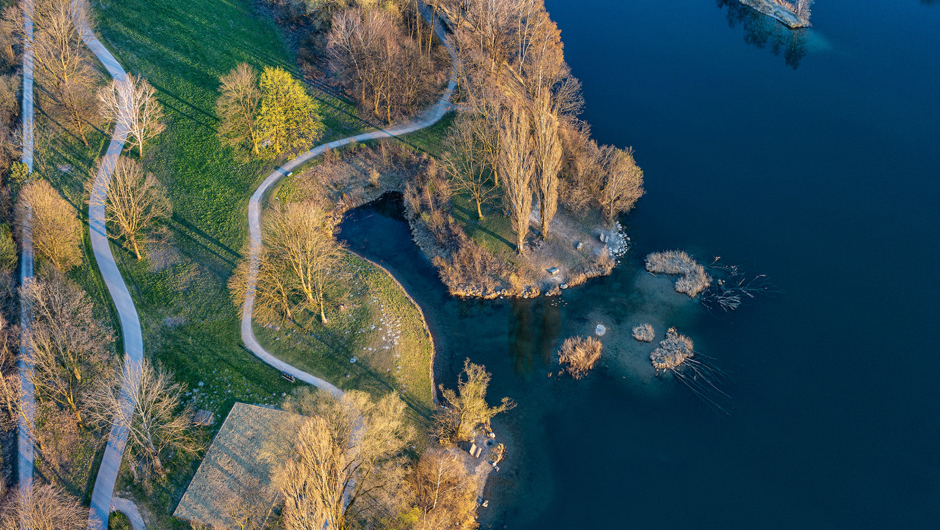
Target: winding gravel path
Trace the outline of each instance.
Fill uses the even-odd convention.
[[[128,135],[127,128],[117,125],[94,182],[89,201],[89,229],[93,253],[100,272],[105,282],[119,316],[124,345],[125,363],[140,364],[143,355],[142,332],[134,303],[112,255],[106,229],[105,208],[110,178]],[[113,492],[127,439],[127,429],[115,422],[112,427],[93,490],[88,530],[102,530],[106,529],[112,502]],[[98,40],[85,20],[77,21],[84,42],[104,65],[111,77],[118,81],[126,81],[127,74],[115,58]],[[132,407],[130,400],[124,400],[121,406]]]
[[[295,168],[307,161],[327,151],[350,143],[399,136],[420,130],[437,123],[451,107],[451,98],[457,82],[452,77],[442,98],[413,121],[389,128],[361,134],[320,145],[292,159],[273,171],[250,197],[248,215],[250,239],[248,286],[242,312],[241,331],[242,339],[247,348],[265,363],[281,371],[338,397],[342,396],[343,392],[332,384],[286,363],[265,350],[258,342],[254,334],[252,325],[253,311],[260,252],[262,248],[261,217],[262,200],[271,187]],[[437,23],[436,32],[444,43],[445,37],[442,28]],[[447,48],[453,60],[453,52]]]

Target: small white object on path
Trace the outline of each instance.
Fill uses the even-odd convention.
[[[597,324],[595,330],[595,334],[598,336],[602,336],[606,334],[607,328],[602,324]]]

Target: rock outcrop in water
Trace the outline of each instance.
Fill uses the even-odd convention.
[[[794,11],[787,7],[771,0],[739,0],[742,4],[777,20],[790,29],[797,29],[809,27],[808,12],[810,2],[806,1],[798,2],[799,5],[805,5],[805,16],[800,16]],[[795,6],[798,10],[802,8]]]

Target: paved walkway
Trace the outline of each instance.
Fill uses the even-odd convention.
[[[128,135],[126,128],[117,125],[94,182],[89,205],[89,227],[91,243],[95,259],[118,313],[120,321],[125,355],[125,363],[140,363],[143,356],[142,334],[139,320],[134,303],[112,255],[106,230],[105,207],[110,178]],[[106,528],[112,502],[112,496],[127,439],[127,430],[116,422],[112,427],[92,493],[89,530],[102,530]],[[119,81],[127,81],[127,74],[113,56],[98,40],[85,20],[75,20],[83,40],[105,67],[112,78]],[[123,406],[128,407],[132,406],[129,400],[125,400]]]
[[[32,438],[30,434],[35,412],[35,391],[30,375],[32,368],[32,351],[30,343],[31,324],[32,316],[28,301],[24,297],[20,299],[21,307],[21,329],[20,358],[17,363],[20,374],[20,391],[24,412],[17,416],[18,432],[18,456],[17,460],[18,482],[21,493],[26,493],[31,488],[34,464],[34,448]],[[33,117],[34,113],[33,96],[33,88],[34,52],[32,44],[33,36],[33,0],[23,0],[24,30],[22,118],[23,139],[22,162],[27,165],[30,174],[33,170]],[[31,212],[30,208],[23,228],[21,246],[21,286],[34,276],[33,266],[34,250],[32,241]]]
[[[116,511],[122,513],[127,516],[130,521],[133,530],[146,530],[146,526],[140,513],[136,505],[131,500],[121,498],[114,496],[116,497],[112,497],[111,506],[110,505],[111,511]]]
[[[342,396],[343,392],[332,384],[326,381],[285,363],[268,352],[259,344],[254,334],[252,325],[253,309],[260,253],[262,246],[261,219],[261,205],[263,198],[273,185],[299,165],[327,151],[350,143],[399,136],[423,129],[437,123],[451,107],[450,101],[457,82],[452,77],[442,98],[415,120],[386,129],[365,133],[320,145],[289,161],[273,171],[262,183],[250,198],[248,215],[250,239],[248,287],[242,313],[241,330],[242,339],[247,348],[266,364],[338,397]],[[444,41],[443,31],[438,24],[435,29],[439,37]],[[453,52],[448,50],[454,60]]]

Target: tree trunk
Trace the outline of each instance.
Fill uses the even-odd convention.
[[[324,325],[328,322],[326,316],[325,318],[325,313],[323,300],[321,295],[321,297],[319,297],[319,305],[320,309],[321,321]]]
[[[478,216],[479,220],[482,221],[484,220],[484,215],[482,214],[481,205],[481,201],[477,198],[476,200],[475,198],[477,208]]]
[[[136,257],[137,261],[140,261],[142,258],[136,238],[131,238],[132,246],[134,252]]]
[[[544,213],[546,210],[546,202],[544,198],[540,198],[540,219],[541,233],[540,237],[543,241],[547,240],[548,234],[548,224],[546,221]]]

